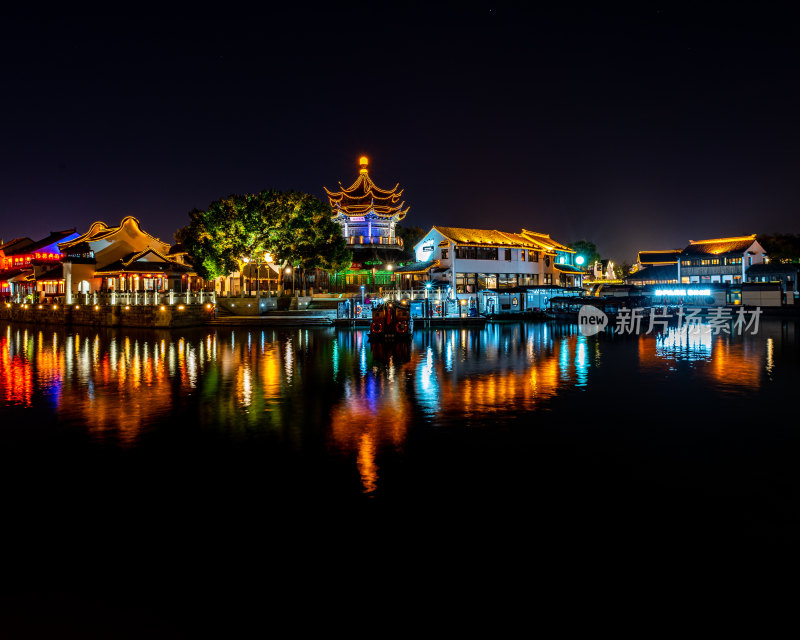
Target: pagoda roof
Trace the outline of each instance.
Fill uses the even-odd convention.
[[[669,250],[647,250],[638,252],[637,261],[641,264],[647,264],[651,265],[660,264],[670,264],[677,263],[678,257],[682,250],[680,249],[671,249]]]
[[[399,182],[392,190],[387,190],[377,187],[370,177],[367,168],[367,159],[363,156],[360,161],[359,176],[351,186],[346,188],[339,181],[340,191],[332,191],[323,186],[329,198],[330,205],[334,210],[337,216],[341,214],[348,216],[363,216],[369,213],[373,213],[379,217],[390,218],[394,217],[398,220],[402,220],[406,215],[410,207],[404,207],[405,202],[401,200],[403,190],[399,188]]]
[[[712,239],[697,241],[690,240],[690,244],[683,250],[682,254],[703,255],[716,255],[730,253],[736,253],[741,254],[748,250],[756,241],[756,234],[751,235],[735,237]]]

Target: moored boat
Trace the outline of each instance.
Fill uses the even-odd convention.
[[[413,331],[413,320],[407,303],[403,302],[389,302],[378,306],[373,309],[369,334],[370,340],[406,340],[411,338]]]

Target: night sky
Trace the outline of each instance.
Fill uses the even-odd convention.
[[[1,236],[39,238],[58,228],[85,230],[94,219],[116,224],[124,215],[136,215],[149,232],[168,241],[190,211],[225,195],[269,188],[302,190],[324,198],[323,186],[349,185],[356,177],[358,155],[369,155],[373,180],[387,189],[400,182],[411,210],[405,223],[426,228],[435,224],[546,232],[562,243],[587,238],[615,262],[632,261],[637,250],[684,247],[690,239],[751,233],[800,232],[799,22],[786,11],[768,6],[707,5],[702,11],[668,2],[625,10],[600,2],[591,10],[569,2],[547,11],[502,2],[434,9],[404,2],[389,10],[366,3],[324,11],[296,1],[291,8],[259,15],[156,17],[41,16],[3,19],[0,187]]]

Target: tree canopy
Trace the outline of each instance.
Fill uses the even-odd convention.
[[[404,250],[412,251],[415,244],[423,238],[425,234],[425,230],[417,226],[408,226],[408,227],[398,224],[396,227],[396,236],[402,238]]]
[[[333,213],[330,207],[309,194],[268,190],[256,194],[232,195],[213,202],[204,210],[195,209],[189,212],[190,224],[176,233],[176,238],[181,240],[199,275],[208,280],[236,271],[242,271],[245,263],[269,253],[276,264],[304,269],[316,268],[340,268],[352,260],[339,225],[332,220]]]
[[[759,242],[765,250],[771,262],[776,263],[781,263],[800,262],[800,235],[796,234],[780,233],[770,234],[772,235],[765,234],[756,236]]]
[[[601,257],[594,243],[586,240],[580,240],[567,245],[572,249],[585,258],[585,266],[590,267],[596,262],[600,261]]]

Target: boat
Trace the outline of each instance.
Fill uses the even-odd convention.
[[[413,321],[407,301],[389,302],[377,306],[373,308],[369,334],[370,340],[407,340],[411,338],[413,331]]]

